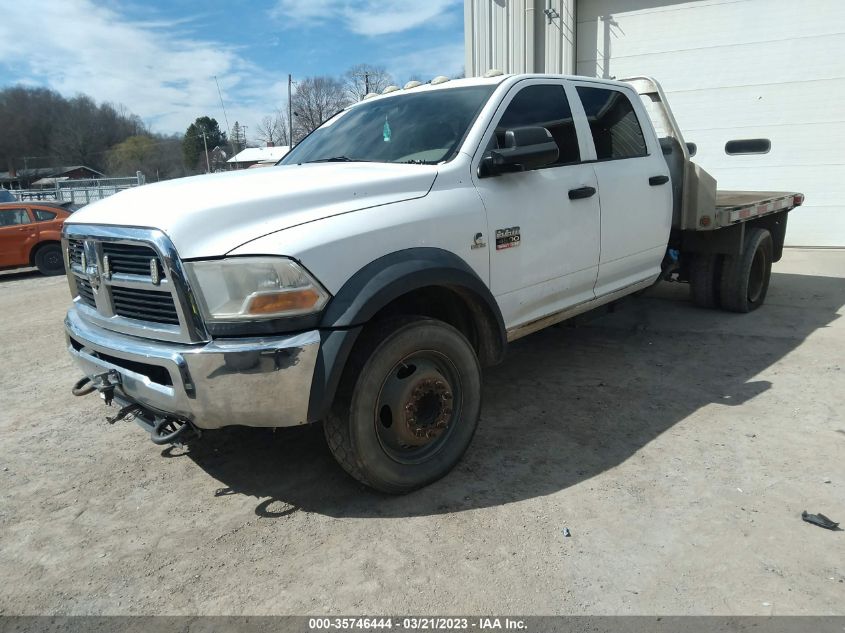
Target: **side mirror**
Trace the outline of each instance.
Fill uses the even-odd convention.
[[[558,147],[550,132],[544,127],[537,126],[510,129],[505,132],[505,147],[491,150],[482,160],[479,169],[479,177],[486,177],[508,172],[522,171],[539,168],[553,163],[559,158],[559,152]]]

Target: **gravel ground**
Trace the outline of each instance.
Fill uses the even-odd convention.
[[[207,435],[189,449],[161,449],[132,423],[105,424],[105,407],[93,396],[73,399],[69,388],[78,375],[64,349],[61,321],[69,299],[65,280],[24,272],[0,274],[0,486],[0,614],[17,614],[845,614],[845,535],[802,523],[800,511],[820,512],[845,523],[845,325],[845,251],[788,250],[773,276],[767,305],[751,316],[698,310],[687,301],[686,287],[666,284],[576,326],[553,327],[514,344],[505,363],[486,372],[482,421],[472,447],[452,475],[421,491],[401,498],[380,496],[357,485],[333,463],[318,427],[275,432],[235,427]]]

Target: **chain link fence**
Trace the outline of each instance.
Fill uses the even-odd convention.
[[[10,190],[22,202],[31,201],[44,201],[69,202],[77,208],[107,197],[125,189],[136,187],[145,184],[145,176],[139,171],[136,176],[130,177],[90,179],[78,179],[62,181],[57,181],[54,186],[43,188]]]

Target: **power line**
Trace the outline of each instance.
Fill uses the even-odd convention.
[[[231,137],[231,129],[229,125],[224,103],[223,101],[222,94],[217,77],[215,74],[214,78],[217,88],[222,110],[224,115],[224,120],[226,124],[226,127],[228,131]]]

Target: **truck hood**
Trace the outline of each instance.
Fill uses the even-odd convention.
[[[185,259],[222,256],[245,243],[271,233],[338,214],[425,196],[431,188],[437,174],[436,166],[375,163],[316,163],[252,169],[178,179],[133,188],[88,205],[69,218],[68,223],[154,228],[163,231],[173,242],[181,257]]]

